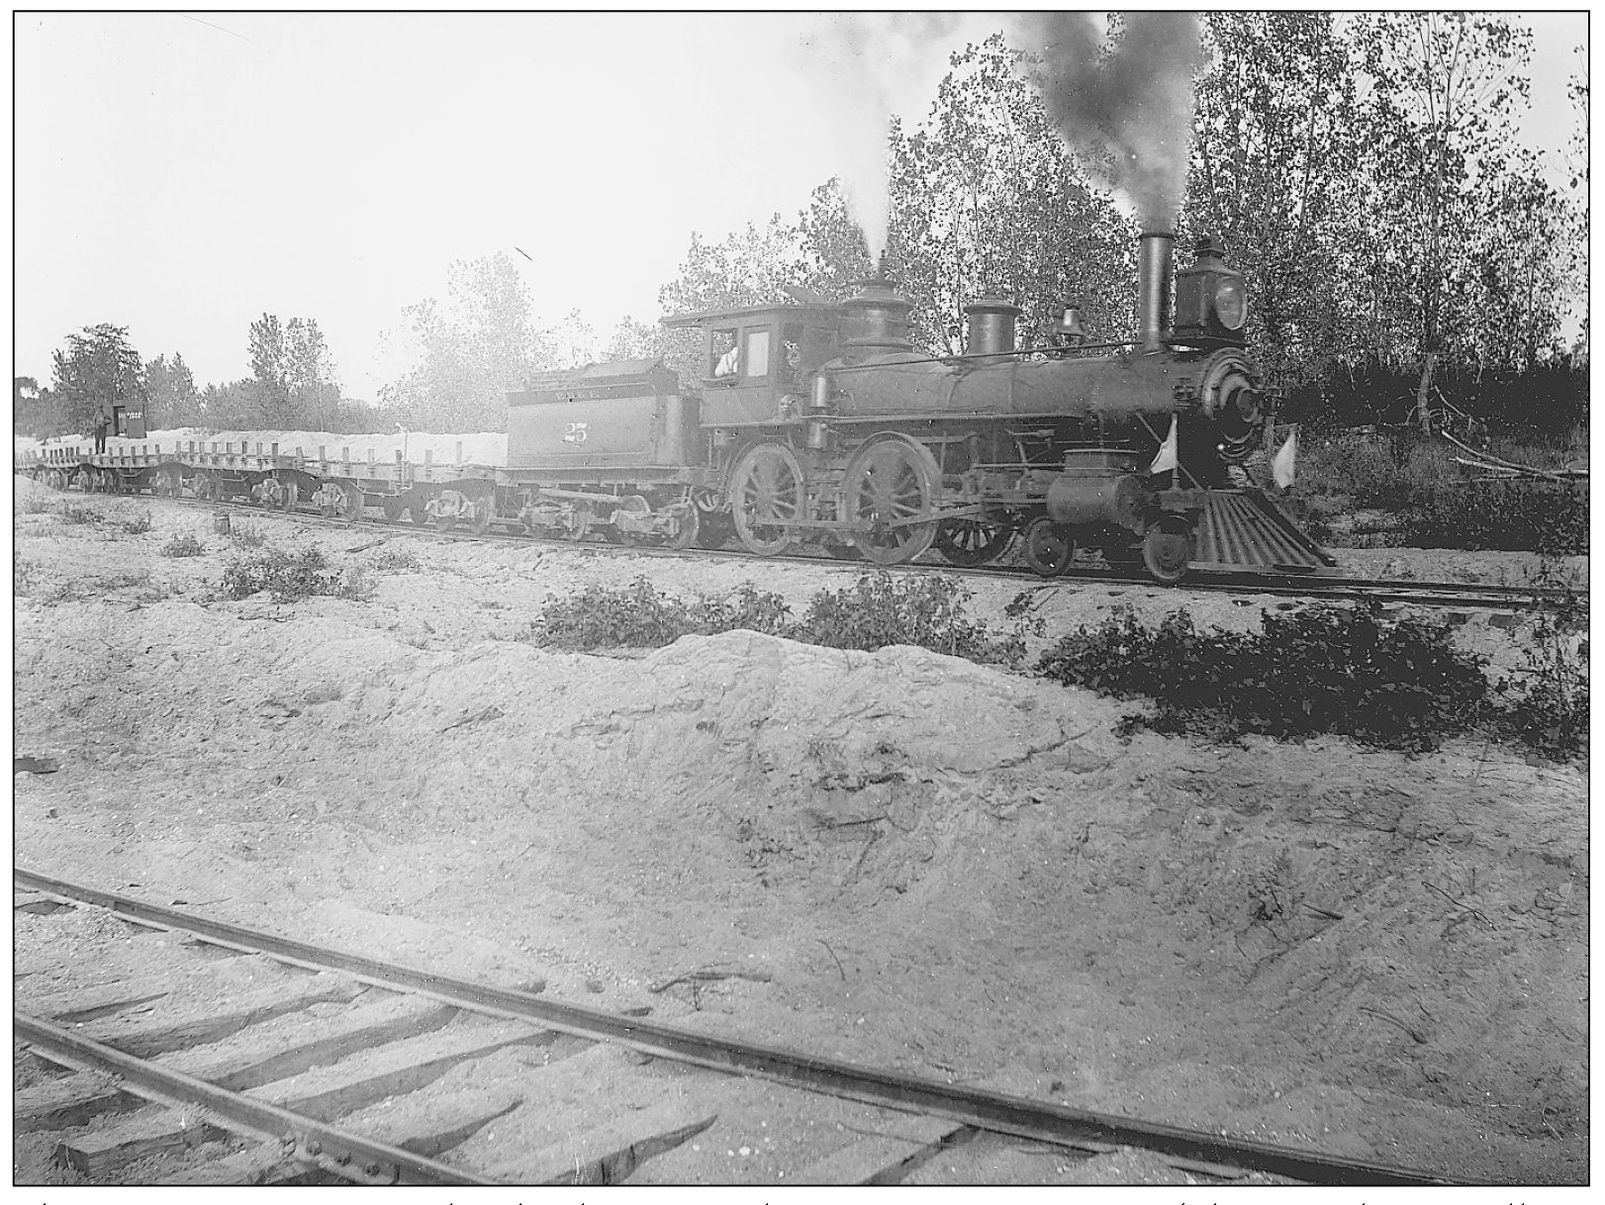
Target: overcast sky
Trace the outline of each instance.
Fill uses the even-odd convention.
[[[443,292],[449,262],[507,251],[525,274],[539,319],[552,323],[576,306],[604,337],[622,314],[655,320],[657,287],[672,275],[695,229],[715,241],[746,222],[800,211],[813,187],[842,169],[840,141],[817,100],[839,84],[803,42],[821,19],[805,15],[51,14],[15,15],[15,373],[49,381],[51,353],[69,332],[101,321],[125,325],[143,356],[181,351],[200,385],[248,376],[247,326],[264,312],[319,320],[347,395],[370,399],[404,367],[380,336],[402,326],[402,306]],[[1530,15],[1535,34],[1532,137],[1542,146],[1562,146],[1574,121],[1564,91],[1586,33],[1586,14]],[[946,63],[942,51],[905,59],[901,93],[927,104]],[[952,20],[950,50],[998,23],[984,15]]]

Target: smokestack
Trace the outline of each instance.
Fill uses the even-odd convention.
[[[1173,257],[1174,235],[1168,232],[1150,231],[1139,235],[1139,252],[1138,313],[1140,350],[1145,353],[1163,350],[1163,337],[1170,324],[1170,292]]]

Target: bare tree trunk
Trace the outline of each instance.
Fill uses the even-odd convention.
[[[1429,396],[1432,384],[1436,352],[1429,351],[1425,356],[1417,396],[1417,417],[1422,433],[1427,435],[1431,434],[1429,403]]]

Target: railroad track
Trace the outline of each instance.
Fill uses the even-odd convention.
[[[1166,587],[1142,573],[1130,574],[1102,567],[1074,567],[1053,579],[1045,579],[1024,567],[1006,564],[967,569],[937,561],[891,567],[890,572],[1017,580],[1023,589],[1046,590],[1069,586],[1106,585],[1174,592],[1205,591],[1338,601],[1363,601],[1444,609],[1483,609],[1519,611],[1545,605],[1586,603],[1587,591],[1509,585],[1356,578],[1323,571],[1304,575],[1194,570],[1182,583]],[[598,555],[624,555],[653,558],[759,561],[746,551],[696,548],[679,551],[645,545],[619,545],[597,541],[577,542],[564,539],[494,531],[478,535],[460,528],[442,532],[431,527],[376,518],[327,518],[302,511],[267,510],[249,502],[166,497],[161,500],[189,507],[292,518],[299,523],[343,530],[374,528],[418,537],[521,546],[533,543],[564,547]],[[806,564],[873,569],[877,566],[838,557],[795,552],[768,559],[771,563]]]
[[[990,1150],[1023,1142],[1065,1165],[1130,1146],[1146,1150],[1204,1180],[1422,1186],[1450,1182],[1421,1172],[1060,1106],[715,1036],[545,998],[540,983],[518,990],[478,984],[318,946],[14,868],[17,926],[46,926],[29,947],[45,950],[63,911],[101,910],[145,935],[123,968],[108,959],[95,986],[53,991],[51,965],[17,966],[16,1056],[66,1070],[21,1088],[13,1097],[16,1133],[55,1132],[57,1157],[101,1183],[115,1183],[135,1161],[199,1146],[216,1156],[168,1173],[162,1183],[588,1184],[619,1183],[892,1184],[939,1170],[946,1183],[983,1183]],[[711,1166],[701,1148],[729,1155]]]

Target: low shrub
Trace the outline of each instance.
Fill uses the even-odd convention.
[[[184,533],[170,538],[160,550],[161,555],[173,558],[183,558],[199,556],[205,552],[205,548],[193,533]]]
[[[374,571],[384,573],[396,573],[417,570],[420,566],[420,562],[412,548],[388,548],[376,553],[370,558],[369,565]]]
[[[230,537],[236,547],[252,549],[262,547],[267,542],[267,537],[259,525],[247,523],[238,523],[231,526]]]
[[[98,509],[78,503],[66,502],[61,505],[60,512],[64,521],[69,524],[76,525],[88,525],[99,524],[103,517]]]
[[[314,596],[334,597],[360,601],[370,596],[372,588],[361,569],[344,570],[330,565],[321,549],[310,546],[293,551],[269,546],[244,557],[234,558],[225,568],[219,590],[224,598],[238,600],[266,590],[278,602],[296,601]]]
[[[1589,696],[1587,604],[1574,575],[1555,562],[1547,561],[1528,579],[1529,586],[1558,591],[1557,595],[1538,604],[1527,636],[1517,636],[1525,664],[1520,672],[1501,679],[1494,687],[1504,706],[1500,718],[1510,738],[1554,760],[1566,760],[1585,755],[1588,747]]]
[[[794,631],[788,634],[801,641],[832,647],[871,650],[903,643],[987,663],[1014,663],[1024,654],[1024,640],[1017,634],[1000,636],[968,615],[969,592],[953,579],[940,576],[895,577],[885,572],[862,574],[851,587],[816,594]]]
[[[40,573],[38,565],[25,559],[14,548],[14,560],[13,581],[14,593],[18,595],[27,593],[39,579]]]
[[[660,647],[696,630],[687,603],[659,592],[645,576],[634,579],[627,588],[609,588],[594,584],[567,598],[548,601],[530,632],[536,642],[546,646],[574,650],[608,647]]]
[[[132,519],[122,521],[121,526],[125,534],[134,535],[147,533],[153,529],[153,522],[149,513],[142,511]]]
[[[750,583],[743,583],[737,590],[726,596],[703,595],[690,605],[690,614],[697,631],[709,633],[737,630],[747,630],[774,635],[786,634],[790,629],[790,608],[779,594],[759,590]]]
[[[1298,493],[1286,501],[1296,518],[1321,539],[1338,533],[1345,542],[1369,544],[1368,534],[1381,534],[1387,542],[1422,547],[1532,551],[1555,555],[1586,555],[1588,542],[1588,513],[1586,484],[1528,478],[1471,482],[1455,448],[1440,441],[1426,441],[1413,431],[1396,430],[1390,435],[1338,435],[1314,441],[1299,467]],[[1562,441],[1519,440],[1507,437],[1490,443],[1489,451],[1512,462],[1552,471],[1586,457],[1586,431],[1574,430]],[[1340,531],[1337,515],[1353,510],[1379,510],[1398,517],[1378,532]]]
[[[31,494],[23,499],[22,512],[28,514],[39,514],[48,513],[56,510],[58,504],[54,498],[47,494]]]
[[[1461,472],[1448,445],[1393,439],[1380,435],[1342,435],[1314,445],[1301,459],[1298,471],[1298,493],[1310,497],[1340,497],[1357,509],[1399,510],[1408,505],[1416,494],[1459,481]]]
[[[1589,540],[1589,510],[1586,484],[1528,479],[1502,481],[1457,482],[1415,492],[1403,513],[1406,538],[1412,546],[1533,551],[1548,555],[1587,555]]]
[[[1266,614],[1260,633],[1199,632],[1185,609],[1171,613],[1154,629],[1141,624],[1129,608],[1096,626],[1073,631],[1041,658],[1037,671],[1050,678],[1123,698],[1147,696],[1157,704],[1154,715],[1127,716],[1122,728],[1233,738],[1250,732],[1288,739],[1333,732],[1375,747],[1430,750],[1446,737],[1463,733],[1479,721],[1489,688],[1480,659],[1452,647],[1448,627],[1417,618],[1385,619],[1377,606],[1347,608],[1321,605],[1288,615]]]
[[[851,588],[816,594],[802,618],[794,621],[782,596],[746,584],[726,596],[707,595],[688,601],[661,593],[643,576],[622,589],[592,585],[569,597],[549,601],[530,630],[530,638],[545,646],[577,650],[605,647],[661,647],[689,633],[708,634],[743,629],[831,647],[872,650],[896,644],[910,644],[983,662],[1016,664],[1023,655],[1025,620],[1018,621],[1016,632],[1000,635],[967,616],[968,592],[952,580],[933,576],[899,580],[884,572],[862,575]]]

